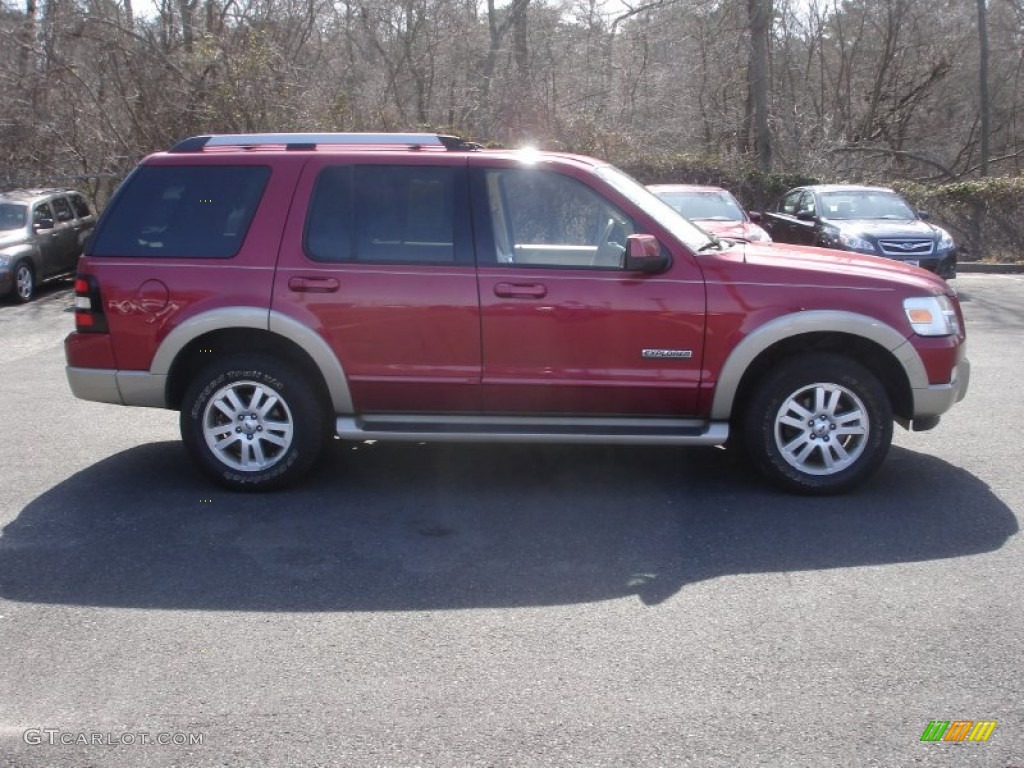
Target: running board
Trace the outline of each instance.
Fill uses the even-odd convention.
[[[337,436],[346,440],[414,441],[421,442],[559,443],[566,444],[700,445],[704,446],[724,444],[728,437],[728,423],[689,419],[643,418],[630,417],[608,418],[483,416],[429,416],[398,414],[375,414],[367,416],[338,416],[336,420]]]

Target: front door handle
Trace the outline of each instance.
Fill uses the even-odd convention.
[[[288,284],[289,289],[296,292],[324,293],[337,291],[340,286],[338,279],[330,277],[300,277],[296,276],[289,279]]]
[[[531,284],[519,283],[511,283],[504,282],[494,285],[494,294],[499,297],[506,298],[543,298],[547,293],[546,288],[543,284],[529,283]]]

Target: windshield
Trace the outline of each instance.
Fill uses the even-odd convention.
[[[641,208],[690,250],[696,252],[716,241],[693,224],[667,203],[630,176],[612,165],[597,167],[596,173],[632,202]]]
[[[826,218],[839,220],[850,219],[897,219],[901,220],[916,219],[917,215],[900,196],[892,192],[877,191],[847,191],[823,193],[820,197],[822,205],[820,215]]]
[[[26,224],[27,206],[14,203],[0,202],[0,231],[18,230]]]
[[[742,210],[732,195],[727,192],[712,191],[704,192],[679,192],[667,191],[655,193],[662,199],[685,217],[692,220],[717,221],[744,221],[745,217]]]

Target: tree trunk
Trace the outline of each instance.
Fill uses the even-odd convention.
[[[769,102],[770,86],[768,73],[769,65],[769,40],[773,15],[772,0],[747,0],[748,18],[751,44],[748,71],[748,106],[750,125],[758,167],[762,172],[770,172],[772,168],[772,148],[769,121]]]
[[[26,0],[26,11],[20,37],[20,48],[18,54],[19,77],[22,83],[25,83],[30,74],[30,69],[35,68],[32,54],[35,48],[37,7],[36,0]]]
[[[988,175],[988,170],[990,155],[990,116],[991,108],[988,84],[989,47],[987,27],[987,0],[977,0],[979,51],[979,106],[981,127],[980,146],[979,175],[983,177]]]

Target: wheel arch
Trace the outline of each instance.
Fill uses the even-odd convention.
[[[735,405],[745,401],[759,381],[783,359],[810,352],[832,352],[857,361],[877,377],[888,394],[894,413],[899,419],[912,419],[914,406],[913,387],[915,382],[928,381],[923,362],[904,336],[873,318],[852,313],[820,312],[807,312],[777,318],[748,335],[730,354],[722,370],[712,403],[712,419],[728,420],[736,415]]]
[[[166,376],[165,397],[167,408],[178,409],[189,382],[199,369],[215,356],[245,352],[267,354],[285,359],[299,368],[305,376],[309,376],[327,404],[337,413],[351,413],[353,408],[347,381],[341,364],[321,336],[311,329],[284,315],[253,307],[211,311],[194,317],[174,330],[162,343],[150,369],[150,374]]]

